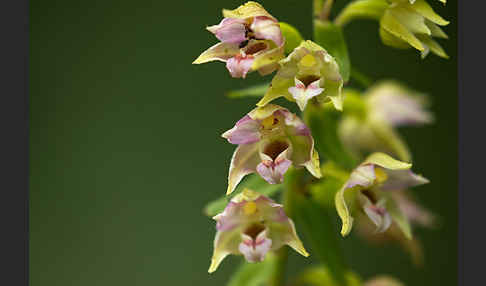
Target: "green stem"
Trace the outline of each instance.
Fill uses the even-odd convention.
[[[328,20],[334,1],[335,0],[314,0],[314,16],[321,20],[325,21]]]
[[[288,257],[288,247],[283,247],[276,252],[277,260],[275,268],[269,280],[269,286],[280,286],[285,285],[285,273]],[[290,198],[289,196],[291,191],[286,184],[282,193],[281,201],[284,208],[285,213],[290,217],[292,217],[292,212],[291,205],[289,202]]]
[[[379,20],[388,6],[387,0],[356,0],[358,1],[353,1],[343,8],[338,15],[334,20],[334,24],[340,27],[343,27],[347,24],[353,20],[358,19],[369,19],[379,21]]]
[[[288,175],[285,179],[285,183],[288,187],[288,204],[292,211],[292,218],[296,222],[297,230],[305,235],[306,241],[309,245],[306,246],[311,255],[315,257],[328,268],[333,279],[339,285],[345,285],[345,274],[348,268],[345,262],[340,245],[339,231],[336,226],[333,219],[335,216],[335,209],[323,208],[308,195],[308,186],[306,182],[306,174],[304,170],[288,170]]]
[[[271,276],[269,282],[268,286],[281,286],[285,285],[285,272],[287,264],[288,256],[288,248],[286,247],[282,247],[275,253],[277,257],[276,259],[277,259],[274,271]]]

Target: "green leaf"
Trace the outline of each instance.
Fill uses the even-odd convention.
[[[352,170],[357,164],[356,160],[351,155],[344,147],[338,136],[338,124],[340,117],[340,112],[335,110],[330,104],[323,107],[320,107],[312,105],[307,106],[305,114],[305,120],[309,127],[316,142],[316,147],[320,156],[328,160],[332,160],[347,170]]]
[[[205,208],[204,207],[204,212],[206,215],[211,217],[223,211],[230,199],[235,195],[241,192],[244,188],[248,188],[253,190],[266,196],[272,196],[282,190],[282,185],[276,184],[269,184],[259,176],[254,174],[248,176],[240,183],[231,196],[223,196],[207,204]]]
[[[239,267],[226,286],[261,286],[265,285],[272,275],[276,267],[277,259],[274,254],[268,253],[264,261],[259,263],[248,263],[244,261]]]
[[[285,39],[285,51],[287,54],[290,53],[304,40],[300,33],[296,28],[289,24],[284,22],[279,22],[281,31],[283,36]]]
[[[329,22],[325,22],[318,20],[314,20],[314,38],[315,42],[323,47],[329,54],[335,58],[338,64],[340,69],[340,73],[344,81],[347,82],[349,78],[350,74],[350,68],[351,66],[346,43],[341,28]]]
[[[250,87],[236,90],[230,91],[225,95],[230,98],[253,97],[262,97],[266,92],[270,85],[270,83],[266,83],[262,84],[256,85]]]
[[[379,20],[388,6],[387,0],[358,0],[350,3],[344,8],[342,9],[340,13],[335,19],[334,23],[339,26],[343,26],[355,19],[366,19]]]

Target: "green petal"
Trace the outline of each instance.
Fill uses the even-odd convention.
[[[255,171],[256,167],[261,161],[258,152],[259,145],[258,142],[251,144],[239,145],[236,149],[231,160],[228,178],[228,186],[226,194],[231,194],[234,190],[243,177]]]
[[[272,81],[271,87],[268,89],[264,96],[256,105],[260,107],[262,107],[266,105],[270,102],[276,99],[281,97],[285,97],[290,100],[291,98],[293,102],[293,100],[290,96],[288,91],[288,87],[293,86],[293,79],[282,79],[278,78],[279,74],[277,72],[277,74]]]
[[[419,50],[419,51],[423,51],[424,49],[420,40],[415,37],[409,30],[394,17],[390,11],[386,11],[380,22],[380,26],[385,30],[394,36],[409,43],[411,46]]]
[[[275,20],[275,18],[266,11],[261,4],[252,1],[248,1],[248,2],[244,4],[233,10],[223,9],[223,16],[226,18],[230,18],[245,19],[253,17],[263,16],[268,17]]]
[[[324,80],[324,90],[318,97],[319,100],[324,102],[328,101],[326,97],[328,97],[331,101],[336,109],[337,110],[342,111],[343,109],[343,96],[342,92],[343,82],[342,80],[337,81],[329,80]]]
[[[347,190],[344,184],[341,189],[336,193],[335,198],[335,203],[336,209],[340,218],[341,218],[342,223],[341,234],[343,236],[347,236],[351,230],[352,228],[354,218],[352,217],[345,198],[345,191]]]
[[[434,37],[442,38],[444,39],[448,39],[448,37],[446,33],[437,25],[434,23],[430,21],[426,20],[425,23],[431,31],[431,35]]]
[[[309,172],[315,177],[317,178],[321,178],[322,176],[320,168],[320,164],[318,152],[314,149],[313,148],[311,160],[304,164],[304,165]]]
[[[230,231],[218,232],[215,237],[214,244],[214,248],[213,255],[211,259],[211,263],[208,272],[211,273],[217,270],[217,269],[220,264],[224,259],[224,258],[230,254],[235,254],[239,253],[238,246],[241,240],[241,235],[242,227],[236,227]]]
[[[412,164],[400,161],[395,159],[388,155],[384,153],[378,152],[376,152],[367,157],[363,164],[367,164],[369,163],[377,165],[386,169],[393,170],[401,170],[410,169],[412,165]]]
[[[407,49],[412,47],[405,41],[400,39],[384,29],[385,28],[381,27],[379,29],[379,34],[382,41],[385,45],[390,46],[394,48],[401,49]]]
[[[395,19],[407,28],[407,30],[414,34],[420,33],[430,35],[431,31],[425,23],[424,17],[417,13],[412,9],[407,6],[397,6],[388,10],[388,12],[392,14]]]
[[[199,64],[217,60],[224,61],[230,58],[239,53],[239,49],[237,45],[229,43],[219,43],[214,45],[202,53],[197,59],[193,61],[193,64]]]
[[[439,44],[439,43],[432,39],[431,37],[427,36],[420,36],[419,34],[419,37],[424,44],[426,46],[435,54],[440,57],[447,59],[449,58],[449,57],[443,49]]]
[[[390,214],[393,220],[404,234],[406,238],[411,239],[412,239],[412,233],[410,223],[408,219],[401,211],[394,201],[390,198],[391,199],[387,199],[386,208]]]
[[[428,3],[424,0],[416,0],[414,4],[411,5],[412,9],[413,9],[418,13],[427,19],[437,24],[442,26],[450,24],[448,23],[450,22],[446,20],[434,12],[434,11]]]
[[[258,107],[249,112],[248,115],[251,118],[255,120],[262,120],[272,115],[275,111],[279,110],[284,109],[284,108],[278,105],[273,104],[269,104],[262,107]]]
[[[255,57],[251,69],[253,70],[257,70],[263,75],[269,74],[278,68],[278,62],[284,58],[284,47],[283,46],[279,47],[275,47],[266,51],[259,53]],[[273,42],[271,45],[274,46]],[[266,41],[269,42],[271,41]]]

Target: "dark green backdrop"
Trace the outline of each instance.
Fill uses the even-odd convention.
[[[224,193],[229,160],[234,147],[220,137],[221,133],[232,126],[255,103],[255,99],[231,100],[224,97],[224,91],[257,82],[260,78],[254,73],[246,81],[230,78],[223,64],[190,65],[194,58],[217,40],[203,28],[221,21],[221,8],[236,8],[242,1],[127,1],[64,1],[47,0],[30,2],[30,271],[32,286],[159,285],[223,285],[239,259],[228,258],[214,275],[207,275],[215,224],[201,213],[206,202]],[[395,247],[378,248],[369,246],[354,238],[346,239],[344,245],[351,264],[365,277],[378,273],[391,273],[412,285],[456,285],[457,181],[456,2],[451,0],[445,8],[437,1],[429,0],[437,12],[453,22],[445,29],[451,40],[441,42],[451,56],[449,62],[432,55],[422,61],[415,51],[399,51],[383,46],[379,40],[376,22],[366,21],[353,23],[345,29],[353,64],[374,78],[399,78],[413,87],[431,94],[437,119],[436,125],[423,128],[402,130],[414,153],[415,169],[430,178],[432,183],[417,189],[416,194],[431,209],[442,216],[443,227],[435,231],[417,231],[425,243],[426,266],[421,269],[412,266],[407,255]],[[262,1],[265,7],[280,20],[295,24],[308,39],[311,35],[311,1]],[[306,260],[292,256],[293,265],[302,265]],[[337,9],[348,1],[337,1]]]

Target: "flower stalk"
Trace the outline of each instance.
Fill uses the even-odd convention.
[[[274,74],[271,82],[233,92],[231,97],[261,97],[254,107],[221,136],[230,143],[236,145],[229,167],[226,195],[208,206],[205,212],[216,220],[216,233],[213,245],[213,254],[208,272],[213,273],[228,255],[240,255],[246,260],[229,285],[257,285],[284,286],[286,281],[289,247],[304,257],[314,255],[321,265],[303,273],[302,281],[317,281],[315,285],[358,285],[362,284],[346,263],[341,247],[341,238],[349,234],[355,223],[359,234],[365,223],[371,224],[373,231],[361,231],[367,237],[379,234],[394,238],[404,245],[418,246],[412,235],[412,225],[432,226],[435,216],[413,200],[408,188],[428,183],[427,179],[411,171],[411,153],[396,129],[401,126],[431,124],[434,118],[422,95],[393,81],[373,81],[352,66],[343,29],[346,24],[356,19],[372,19],[380,23],[379,34],[384,44],[396,48],[416,48],[423,58],[430,52],[444,58],[449,57],[433,38],[448,38],[440,27],[449,23],[435,13],[425,0],[356,0],[351,2],[331,21],[332,0],[314,0],[314,31],[312,40],[304,39],[299,31],[288,23],[280,22],[258,3],[250,1],[232,10],[223,9],[223,18],[218,24],[207,27],[219,42],[202,53],[193,63],[198,64],[214,61],[224,62],[231,77],[245,79],[248,73],[256,71],[261,75]],[[284,99],[301,111],[297,114],[275,103],[276,99]],[[347,86],[350,78],[367,90],[352,89]],[[309,244],[309,254],[300,238],[300,230],[304,235],[304,242]],[[376,285],[377,281],[371,280],[362,285]],[[278,192],[282,192],[279,201],[273,198]]]

